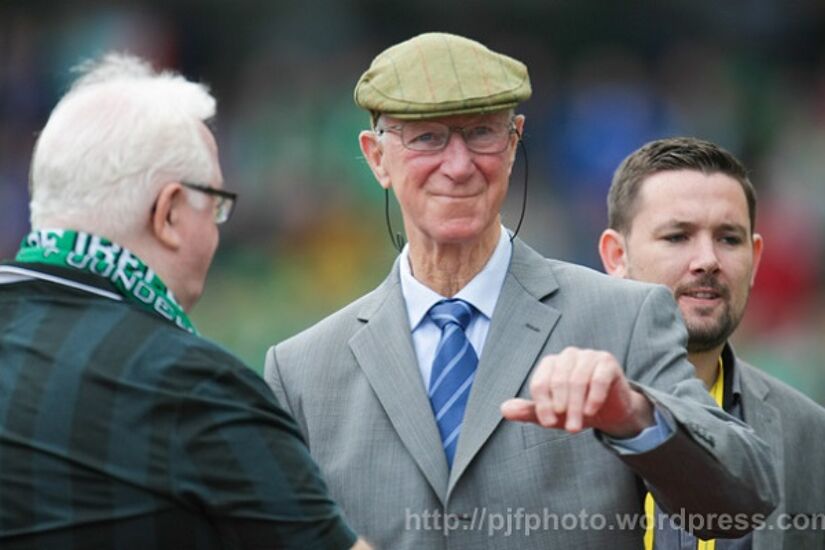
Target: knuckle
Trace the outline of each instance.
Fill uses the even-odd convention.
[[[537,375],[531,378],[529,384],[529,389],[531,393],[539,391],[547,385],[542,377]]]
[[[555,369],[551,374],[550,372],[549,380],[552,386],[557,386],[566,382],[568,378],[568,373],[563,369]]]
[[[578,348],[574,346],[566,346],[559,355],[566,356],[573,356],[581,352],[582,351]]]

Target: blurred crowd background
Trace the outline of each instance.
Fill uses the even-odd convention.
[[[691,135],[716,141],[743,159],[760,196],[756,227],[766,239],[766,251],[746,317],[734,340],[740,355],[825,404],[825,3],[817,0],[786,2],[759,0],[628,2],[529,0],[454,2],[431,0],[403,3],[383,0],[221,1],[61,2],[4,0],[0,2],[0,258],[11,257],[28,228],[27,171],[36,134],[71,78],[69,67],[109,50],[127,50],[210,85],[220,104],[216,130],[227,187],[241,195],[234,218],[222,230],[222,241],[204,297],[192,315],[201,332],[239,354],[260,373],[267,347],[301,330],[375,286],[388,273],[395,254],[384,225],[383,194],[360,156],[356,136],[369,120],[352,102],[353,85],[374,56],[389,45],[421,32],[439,30],[464,34],[527,63],[535,95],[521,110],[527,117],[525,143],[529,156],[529,204],[521,235],[543,254],[600,268],[595,242],[606,221],[605,198],[613,170],[622,158],[647,140],[672,135]],[[526,162],[520,153],[504,215],[505,225],[516,225]]]

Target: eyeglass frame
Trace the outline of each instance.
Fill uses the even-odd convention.
[[[217,197],[217,201],[214,208],[214,221],[218,226],[229,220],[234,210],[238,197],[237,193],[215,188],[211,186],[203,184],[188,182],[180,182],[184,187]],[[222,206],[228,202],[228,207]]]
[[[443,151],[448,145],[453,133],[456,132],[460,134],[467,148],[472,152],[476,154],[499,154],[505,151],[509,145],[509,138],[511,134],[515,133],[520,140],[521,137],[515,124],[515,117],[511,117],[507,123],[508,128],[507,139],[502,141],[503,145],[500,150],[488,151],[478,151],[472,148],[468,143],[465,131],[473,126],[456,126],[430,120],[430,123],[442,125],[448,129],[447,137],[442,146],[436,149],[416,149],[409,146],[403,138],[403,129],[405,125],[425,121],[421,120],[401,122],[397,124],[383,126],[377,119],[373,131],[377,133],[380,138],[385,132],[398,135],[404,148],[418,153],[431,154],[437,153]]]

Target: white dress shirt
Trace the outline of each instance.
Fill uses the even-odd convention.
[[[465,332],[479,359],[483,351],[492,316],[509,266],[512,250],[509,233],[501,226],[499,242],[487,263],[475,277],[453,297],[442,296],[414,278],[409,261],[409,245],[405,246],[401,253],[399,262],[402,294],[406,303],[414,348],[425,387],[429,387],[430,374],[437,346],[442,332],[427,314],[430,308],[437,302],[450,298],[461,299],[469,303],[477,310]]]

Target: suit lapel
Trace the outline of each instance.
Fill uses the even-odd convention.
[[[499,406],[502,402],[517,395],[533,367],[561,313],[539,301],[559,288],[552,270],[547,261],[517,239],[514,243],[513,257],[498,300],[466,409],[460,437],[448,489],[448,495],[473,458],[488,439],[502,419]]]
[[[742,394],[743,413],[745,422],[751,426],[759,437],[767,443],[772,452],[777,473],[779,477],[780,495],[780,502],[775,513],[785,513],[784,451],[782,433],[781,417],[777,410],[768,400],[770,388],[747,370],[751,368],[735,358],[735,363],[740,375]],[[782,532],[778,530],[763,529],[754,533],[753,550],[766,550],[780,547],[782,538]]]
[[[406,308],[400,286],[397,260],[396,265],[387,279],[360,311],[359,317],[366,325],[352,337],[349,344],[358,362],[397,433],[441,501],[445,502],[447,479],[447,465],[440,438],[413,349]]]

